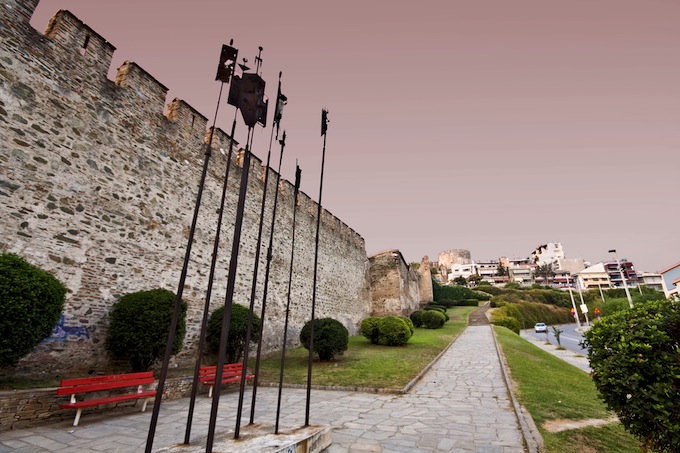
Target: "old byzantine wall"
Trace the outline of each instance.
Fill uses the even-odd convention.
[[[106,78],[115,47],[68,11],[58,11],[42,34],[28,24],[38,0],[4,0],[0,7],[0,252],[13,252],[57,275],[68,287],[66,306],[54,333],[17,366],[17,372],[84,372],[109,368],[112,360],[105,349],[109,309],[126,292],[162,287],[176,292],[209,134],[207,118],[180,99],[173,99],[166,108],[167,88],[134,62],[125,62],[118,70],[115,82]],[[210,311],[224,303],[242,158],[237,151],[229,162],[226,156],[230,137],[217,128],[184,294],[189,307],[184,350],[174,359],[179,363],[193,360],[202,315],[223,179],[229,167],[228,192]],[[316,315],[336,317],[355,333],[360,320],[369,313],[368,262],[363,238],[331,213],[322,210],[320,255]],[[281,180],[265,326],[264,347],[268,350],[280,347],[290,264],[293,206],[293,185]],[[317,204],[303,193],[298,207],[289,338],[296,343],[301,326],[310,318]],[[256,157],[252,162],[240,248],[235,303],[249,305],[265,169]],[[260,311],[276,174],[271,171],[255,310]]]
[[[432,299],[423,300],[420,291],[421,279],[427,277],[415,270],[411,270],[399,250],[389,250],[369,257],[370,270],[371,316],[409,316],[412,312],[420,307],[421,302],[429,301]],[[430,279],[429,286],[433,287]]]

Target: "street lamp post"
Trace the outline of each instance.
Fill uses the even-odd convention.
[[[625,277],[621,263],[618,259],[616,252],[616,249],[611,249],[608,253],[613,253],[615,258],[620,275],[622,279],[625,291],[629,304],[630,308],[633,308],[633,303],[632,298],[629,291],[626,278]]]

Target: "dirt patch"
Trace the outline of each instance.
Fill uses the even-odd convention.
[[[549,432],[553,433],[562,431],[594,426],[599,426],[613,423],[618,421],[618,417],[612,417],[607,419],[591,419],[575,420],[557,419],[548,421],[542,424],[542,428]]]

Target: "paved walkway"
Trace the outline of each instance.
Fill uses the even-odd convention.
[[[310,423],[332,425],[332,443],[326,453],[363,452],[397,453],[446,452],[524,453],[523,440],[503,376],[491,330],[488,325],[469,326],[414,387],[407,394],[395,395],[337,391],[312,390]],[[132,412],[113,414],[107,410],[101,415],[85,414],[78,427],[72,427],[67,421],[45,426],[6,432],[0,436],[0,452],[34,453],[47,452],[143,452],[150,419],[150,410],[144,413]],[[183,442],[188,403],[186,399],[163,402],[153,447],[160,448]],[[281,426],[299,427],[304,424],[305,389],[285,389],[284,396]],[[277,389],[261,387],[258,391],[256,423],[274,424]],[[211,401],[204,396],[197,400],[191,443],[199,443],[206,437]],[[229,393],[222,396],[217,424],[219,433],[233,432],[237,394]],[[246,404],[242,421],[248,422],[250,410]],[[245,401],[250,402],[250,392],[246,393]]]

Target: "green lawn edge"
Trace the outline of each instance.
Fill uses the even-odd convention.
[[[588,374],[530,343],[506,328],[494,326],[494,330],[509,368],[515,395],[520,403],[529,413],[538,427],[548,453],[578,453],[591,452],[626,453],[640,452],[639,443],[634,437],[625,431],[621,423],[617,422],[597,427],[588,427],[552,433],[541,427],[545,422],[558,420],[606,419],[616,415],[607,410],[598,393],[592,380]]]
[[[374,345],[361,335],[350,337],[348,350],[330,362],[314,361],[312,372],[312,385],[323,386],[374,389],[386,391],[401,391],[414,379],[443,351],[460,335],[467,325],[468,315],[478,307],[454,307],[446,311],[451,319],[440,329],[431,329],[417,328],[407,344],[399,347]],[[293,385],[305,385],[307,381],[308,351],[301,347],[286,350],[284,378],[284,384]],[[259,381],[263,383],[278,383],[282,353],[278,352],[261,359]]]

